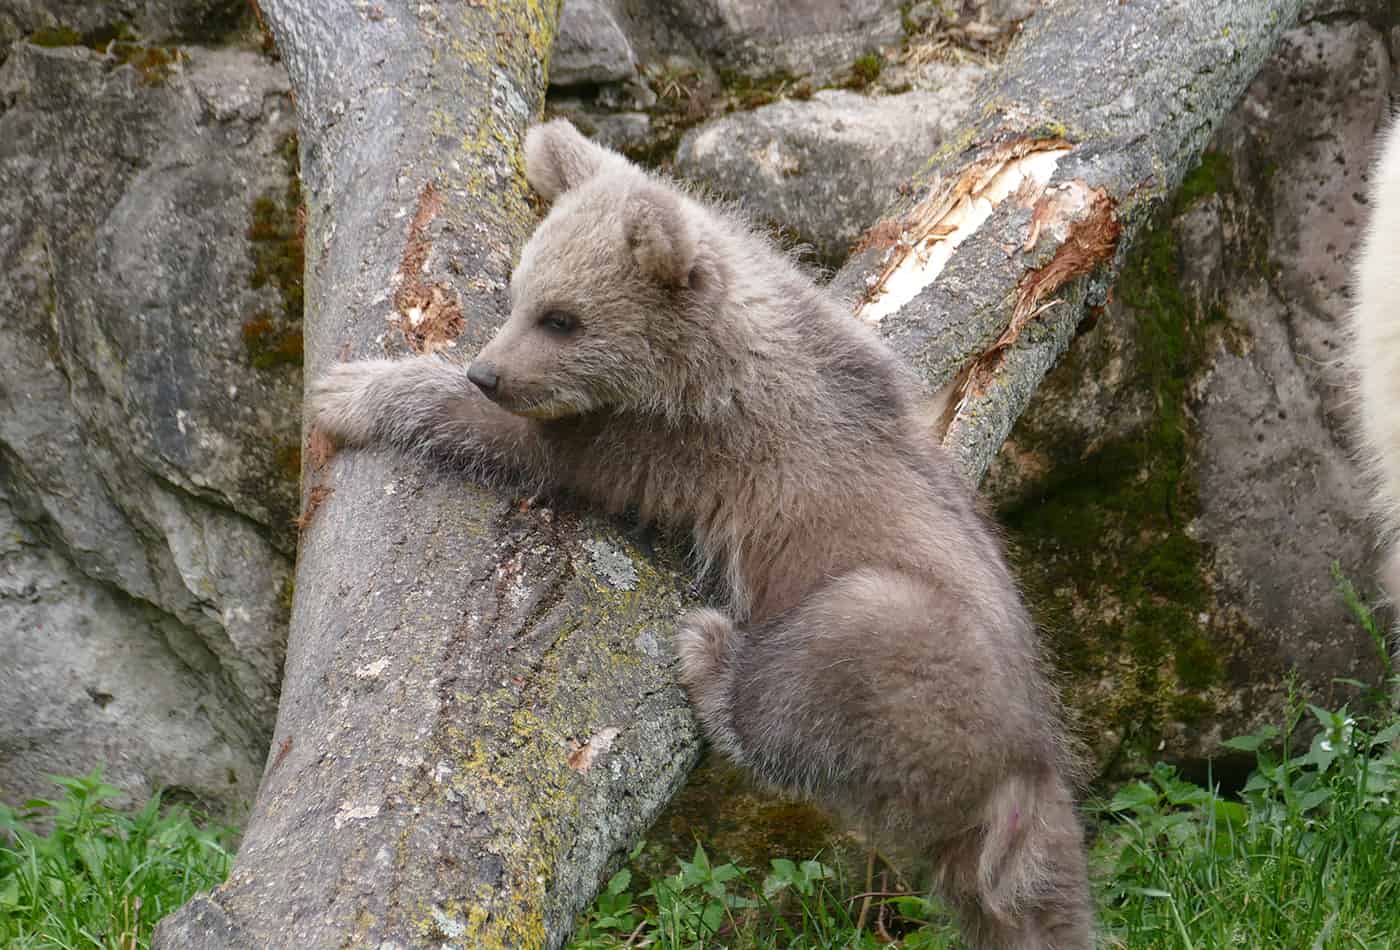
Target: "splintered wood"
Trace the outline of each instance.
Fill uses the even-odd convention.
[[[1049,263],[1025,274],[1017,284],[1014,307],[1008,325],[995,343],[962,371],[954,381],[937,429],[941,436],[946,435],[970,399],[982,394],[1004,362],[1005,354],[1032,320],[1058,301],[1043,301],[1073,280],[1088,275],[1113,257],[1121,231],[1113,201],[1102,188],[1089,189],[1082,181],[1072,181],[1049,191],[1035,207],[1025,249],[1033,247],[1044,231],[1049,231],[1059,245]]]
[[[882,222],[872,229],[857,250],[873,246],[887,245],[881,271],[868,279],[865,294],[856,314],[872,326],[907,304],[938,277],[958,247],[978,231],[1002,202],[1012,196],[1025,207],[1033,206],[1047,186],[1061,158],[1072,150],[1071,144],[1061,138],[1019,140],[997,147],[993,153],[964,167],[957,176],[936,180],[929,193],[901,222]]]
[[[1121,232],[1114,202],[1107,192],[1078,180],[1050,184],[1060,161],[1074,146],[1061,138],[1019,140],[997,147],[990,155],[967,164],[958,174],[937,180],[924,200],[900,221],[881,221],[866,235],[862,247],[887,247],[879,272],[868,278],[866,291],[856,315],[873,326],[908,304],[937,279],[958,247],[976,234],[1008,198],[1032,213],[1020,251],[1030,254],[1046,237],[1056,244],[1050,262],[1022,274],[1012,296],[1014,303],[1005,328],[993,344],[973,360],[930,402],[934,431],[942,438],[972,396],[981,394],[1003,364],[1005,354],[1030,322],[1056,302],[1048,299],[1072,280],[1089,274],[1113,257]]]

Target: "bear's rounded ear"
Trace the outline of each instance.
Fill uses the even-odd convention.
[[[627,197],[623,212],[626,240],[641,271],[650,278],[670,290],[686,290],[708,294],[719,289],[723,276],[719,261],[698,235],[681,198],[664,187],[649,185],[634,191]]]
[[[527,133],[524,145],[526,178],[533,189],[547,202],[553,203],[558,195],[575,187],[597,174],[606,166],[627,165],[625,158],[588,140],[567,120],[557,119],[533,126]]]

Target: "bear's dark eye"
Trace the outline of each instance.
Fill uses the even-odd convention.
[[[539,326],[552,333],[559,335],[569,335],[578,328],[578,319],[569,313],[558,311],[549,311],[542,316],[539,321]]]

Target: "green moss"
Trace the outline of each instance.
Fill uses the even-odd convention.
[[[35,45],[50,48],[82,46],[100,53],[111,52],[114,43],[120,42],[126,45],[133,45],[134,37],[128,25],[121,22],[115,22],[81,32],[62,26],[39,28],[29,35],[28,40]]]
[[[851,89],[864,89],[877,81],[882,71],[884,61],[881,55],[871,52],[856,58],[852,65],[850,78],[847,84]]]
[[[1213,704],[1196,696],[1190,695],[1178,695],[1171,700],[1170,713],[1172,718],[1189,726],[1194,725],[1209,718],[1216,710]]]
[[[303,337],[300,325],[293,327],[285,327],[265,311],[260,311],[242,325],[242,338],[252,365],[259,369],[270,369],[286,365],[301,366],[303,361]]]
[[[294,602],[295,592],[295,572],[288,574],[282,586],[279,598],[279,604],[287,616],[290,616]]]
[[[282,306],[279,314],[261,310],[243,322],[242,337],[252,365],[261,369],[302,364],[302,321],[304,302],[304,212],[300,187],[296,134],[290,133],[278,143],[277,149],[287,167],[288,183],[280,196],[273,190],[259,196],[252,204],[247,235],[253,266],[249,284],[255,289],[271,287],[278,291]]]
[[[47,48],[57,48],[84,45],[81,36],[77,31],[64,27],[52,27],[50,28],[40,28],[29,35],[28,41],[35,45]]]
[[[708,850],[730,856],[740,864],[765,868],[773,856],[795,854],[849,857],[845,851],[856,852],[853,842],[843,835],[828,816],[811,804],[788,800],[757,788],[745,773],[714,756],[709,756],[692,772],[686,785],[670,802],[647,834],[648,846],[638,862],[641,871],[654,879],[672,871],[671,856],[693,850],[695,840],[703,841]]]
[[[1169,223],[1162,223],[1141,235],[1120,277],[1115,294],[1126,304],[1130,341],[1112,356],[1100,354],[1106,365],[1070,365],[1064,369],[1076,378],[1107,373],[1106,359],[1121,359],[1128,377],[1118,385],[1124,393],[1152,395],[1146,419],[1106,440],[1098,433],[1048,424],[1038,430],[1028,417],[1014,435],[1016,443],[1050,462],[1045,474],[999,513],[1010,530],[1024,584],[1070,681],[1070,699],[1097,728],[1109,727],[1128,738],[1131,752],[1147,752],[1170,721],[1198,721],[1215,711],[1223,674],[1220,643],[1230,631],[1219,628],[1221,613],[1207,579],[1212,569],[1211,547],[1190,535],[1190,524],[1199,511],[1198,487],[1190,453],[1195,435],[1188,406],[1188,388],[1226,317],[1219,308],[1197,315],[1180,288],[1178,249]],[[1188,178],[1191,188],[1176,201],[1177,210],[1211,189],[1229,186],[1226,161],[1212,159]],[[1106,695],[1103,683],[1115,683]]]
[[[900,10],[901,16],[901,31],[906,41],[920,32],[920,26],[911,13],[914,4],[911,2],[901,4]]]
[[[172,46],[148,46],[137,43],[128,25],[118,22],[82,32],[63,26],[41,28],[28,35],[29,42],[42,47],[55,48],[81,46],[102,54],[115,66],[129,65],[137,72],[143,85],[156,85],[165,81],[176,67],[189,59],[182,51]]]
[[[115,65],[130,65],[137,71],[143,84],[155,85],[164,81],[175,67],[189,58],[174,46],[146,46],[138,43],[126,24],[119,22],[98,27],[81,33],[71,28],[60,26],[37,29],[28,36],[29,42],[45,48],[56,48],[82,46],[104,55]]]
[[[177,66],[188,60],[186,54],[174,47],[149,47],[127,42],[113,41],[107,48],[107,53],[119,65],[129,65],[135,69],[143,85],[158,85],[164,82]]]
[[[1233,169],[1229,159],[1223,152],[1209,151],[1202,155],[1200,164],[1187,175],[1178,191],[1175,203],[1178,209],[1185,208],[1200,198],[1226,191],[1232,187],[1233,179]]]
[[[810,98],[812,84],[798,79],[789,72],[779,72],[757,78],[731,70],[720,70],[719,76],[722,89],[731,101],[727,104],[730,109],[751,110],[770,103],[788,95],[793,95],[799,98]]]

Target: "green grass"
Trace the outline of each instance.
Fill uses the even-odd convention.
[[[53,779],[63,794],[57,799],[30,800],[19,811],[0,804],[0,946],[12,950],[31,948],[107,948],[129,950],[148,947],[154,922],[201,890],[207,890],[225,879],[231,860],[233,832],[225,828],[201,828],[188,810],[178,806],[164,807],[158,794],[135,814],[111,807],[121,793],[102,781],[99,769],[85,777]]]
[[[874,948],[886,945],[876,938],[875,925],[903,935],[900,946],[922,950],[955,947],[955,932],[936,903],[914,894],[873,899],[866,926],[858,931],[862,898],[857,882],[842,879],[837,870],[822,861],[774,859],[765,873],[730,863],[714,864],[699,843],[691,859],[678,859],[678,871],[641,889],[633,887],[634,872],[628,867],[614,875],[580,923],[570,950],[608,950],[625,947],[700,948]],[[634,862],[643,850],[640,845],[630,856]]]
[[[1325,710],[1294,701],[1284,722],[1225,744],[1256,756],[1257,767],[1236,797],[1192,783],[1165,764],[1086,809],[1096,836],[1091,855],[1104,946],[1128,948],[1263,948],[1318,950],[1400,947],[1400,717]],[[118,793],[95,772],[87,777],[55,779],[64,794],[58,799],[30,801],[20,812],[0,805],[0,948],[146,948],[154,922],[195,893],[218,884],[229,870],[232,832],[223,828],[202,828],[188,811],[152,799],[134,815],[111,807]],[[677,859],[675,873],[647,881],[630,865],[614,875],[580,923],[572,950],[735,948],[905,948],[909,950],[951,950],[962,946],[943,908],[919,894],[875,895],[860,928],[863,881],[844,877],[828,861],[777,859],[761,870],[713,860],[699,844],[689,858]],[[1305,752],[1293,740],[1305,725],[1317,730]]]
[[[1105,823],[1095,855],[1101,882],[1101,922],[1119,946],[1134,948],[1199,948],[1260,947],[1317,950],[1400,946],[1400,757],[1396,751],[1400,719],[1376,725],[1347,712],[1295,707],[1283,727],[1227,742],[1234,748],[1257,753],[1259,763],[1236,800],[1183,780],[1169,767],[1157,766],[1148,778],[1123,787],[1100,811]],[[1319,729],[1305,755],[1289,756],[1286,751],[1301,716],[1312,718]]]

